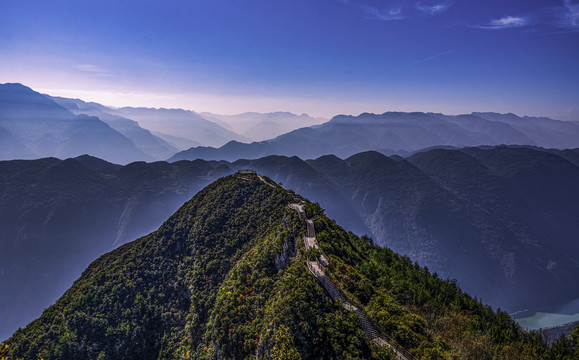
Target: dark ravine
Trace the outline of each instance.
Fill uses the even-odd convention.
[[[38,318],[0,345],[0,359],[32,358],[57,359],[147,359],[170,358],[199,359],[282,359],[387,359],[391,353],[388,346],[378,346],[366,337],[357,315],[345,309],[341,302],[332,300],[322,285],[307,269],[307,261],[320,258],[313,248],[306,250],[303,238],[311,234],[303,220],[289,205],[298,202],[304,202],[303,214],[314,222],[316,243],[329,262],[323,271],[345,302],[359,309],[376,330],[388,336],[415,358],[559,359],[563,356],[575,356],[579,350],[573,336],[568,340],[559,340],[552,348],[541,342],[541,334],[525,333],[505,312],[496,312],[461,291],[456,282],[440,279],[406,257],[374,245],[369,238],[348,233],[326,217],[319,206],[275,184],[264,176],[245,173],[227,176],[212,183],[187,202],[155,232],[124,245],[94,261],[68,291]]]

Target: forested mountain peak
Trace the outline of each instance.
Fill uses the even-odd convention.
[[[552,349],[543,344],[540,335],[525,332],[504,312],[496,311],[462,292],[455,281],[440,279],[406,257],[374,245],[372,239],[348,233],[327,217],[319,206],[253,172],[243,171],[220,179],[203,189],[169,218],[157,231],[118,248],[94,261],[68,291],[39,318],[0,345],[0,358],[89,359],[165,358],[220,359],[387,359],[395,353],[399,359],[451,359],[466,358],[489,359],[555,359],[557,354],[573,356],[578,349],[575,340],[560,340]]]

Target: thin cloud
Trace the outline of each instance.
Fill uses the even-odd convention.
[[[404,19],[401,8],[379,9],[374,7],[364,6],[362,8],[366,14],[372,18],[380,20],[399,20]]]
[[[405,18],[402,13],[402,7],[379,8],[377,7],[364,4],[355,1],[345,0],[341,0],[342,3],[349,5],[356,8],[360,11],[364,13],[367,18],[387,21],[392,20],[400,20]]]
[[[526,26],[530,23],[529,19],[525,17],[515,16],[505,16],[498,19],[494,19],[490,21],[487,25],[478,26],[478,28],[492,30],[498,30],[512,28],[518,28]]]
[[[340,0],[341,3],[354,7],[363,13],[367,18],[387,21],[407,19],[408,18],[416,15],[416,12],[406,11],[407,6],[402,1],[391,1],[391,6],[386,6],[380,7],[368,4],[363,1],[345,0]],[[422,0],[415,3],[414,8],[423,15],[433,16],[444,12],[450,8],[452,2],[443,0],[442,2],[427,4]],[[397,3],[396,6],[392,6],[392,3]]]
[[[100,77],[114,77],[115,75],[111,72],[97,65],[91,64],[78,64],[74,66],[76,69],[93,76]]]
[[[436,15],[445,12],[451,6],[447,3],[442,3],[430,5],[426,5],[421,3],[415,3],[415,8],[424,14],[429,15]]]
[[[561,15],[561,19],[559,25],[565,28],[575,29],[579,29],[579,3],[574,3],[570,0],[563,0],[563,7]]]
[[[579,2],[576,0],[560,0],[560,5],[549,6],[538,9],[526,16],[505,16],[501,18],[495,19],[484,25],[471,26],[472,27],[489,30],[497,30],[513,28],[533,27],[537,28],[542,27],[553,27],[563,29],[563,31],[549,33],[555,33],[579,32]]]
[[[540,13],[535,14],[535,18],[534,23],[540,24],[549,27],[553,27],[561,30],[545,32],[548,34],[555,34],[574,33],[579,32],[579,2],[576,0],[560,0],[559,4],[554,6],[548,6],[541,9]]]

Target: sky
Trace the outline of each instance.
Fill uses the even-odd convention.
[[[452,114],[480,111],[512,112],[521,115],[549,116],[566,120],[579,120],[579,0],[486,0],[169,0],[158,1],[140,0],[0,0],[0,83],[18,82],[44,93],[98,102],[112,106],[178,107],[196,111],[232,114],[250,111],[288,111],[330,118],[337,114],[381,113],[387,111],[428,111]]]

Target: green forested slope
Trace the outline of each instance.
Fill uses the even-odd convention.
[[[69,290],[38,319],[16,333],[0,346],[0,359],[203,359],[271,359],[388,359],[389,352],[372,344],[365,338],[356,315],[330,299],[316,278],[306,269],[302,238],[306,231],[305,222],[287,205],[302,199],[279,187],[266,185],[254,175],[232,175],[215,182],[197,194],[152,234],[125,245],[93,262]],[[375,327],[420,359],[573,359],[578,350],[576,340],[561,340],[552,350],[542,343],[539,335],[523,332],[506,313],[496,312],[462,292],[454,281],[442,280],[405,257],[374,245],[371,239],[346,232],[325,216],[319,206],[308,202],[307,215],[314,218],[318,242],[331,262],[326,272],[348,301],[362,309]]]

